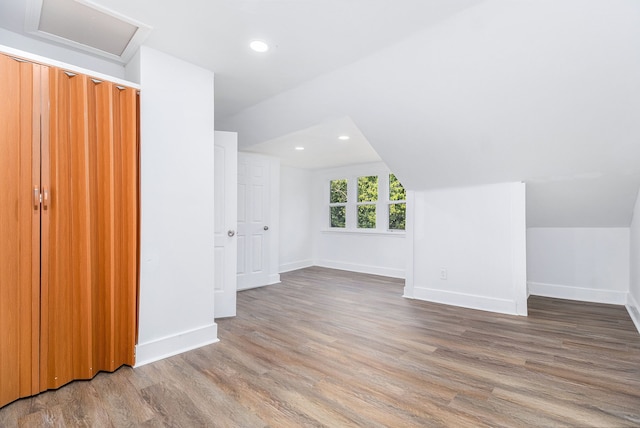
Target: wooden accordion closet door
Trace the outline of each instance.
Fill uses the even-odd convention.
[[[50,67],[47,89],[50,107],[48,119],[43,122],[42,177],[45,200],[42,213],[42,290],[40,390],[56,388],[75,379],[89,379],[100,371],[112,371],[124,364],[134,365],[137,295],[137,149],[136,90]]]
[[[0,406],[19,398],[31,395],[38,392],[40,260],[40,148],[39,119],[41,106],[39,86],[42,67],[0,54],[0,311]]]
[[[137,93],[135,89],[0,54],[0,407],[16,399],[61,386],[75,379],[89,379],[100,371],[112,371],[124,364],[133,365],[137,325],[138,233],[138,178]]]

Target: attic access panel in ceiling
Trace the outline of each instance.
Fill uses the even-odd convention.
[[[151,31],[150,27],[85,0],[30,0],[28,4],[27,16],[25,24],[26,31],[34,35],[52,40],[105,57],[125,63],[131,58],[141,44]]]

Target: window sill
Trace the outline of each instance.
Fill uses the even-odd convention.
[[[404,231],[376,230],[378,229],[354,229],[332,228],[324,228],[326,229],[321,229],[321,233],[325,234],[348,234],[359,235],[382,236],[390,236],[402,238],[406,237],[406,232]]]

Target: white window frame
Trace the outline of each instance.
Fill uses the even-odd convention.
[[[327,185],[327,189],[326,193],[329,201],[328,207],[330,207],[325,211],[328,216],[328,225],[331,230],[344,230],[348,228],[349,209],[348,208],[349,201],[351,200],[349,188],[350,182],[348,176],[343,178],[334,178],[329,180]],[[347,180],[347,202],[343,202],[333,203],[330,202],[331,192],[331,181],[338,181],[341,180]],[[331,226],[331,207],[337,207],[345,206],[345,227],[335,227]]]
[[[325,231],[329,232],[344,233],[405,235],[405,230],[391,229],[389,229],[389,208],[390,204],[402,203],[406,204],[406,200],[400,201],[390,201],[389,186],[389,176],[392,172],[388,170],[375,169],[369,171],[365,170],[354,173],[344,174],[339,173],[326,179],[325,190],[325,221],[326,227]],[[375,202],[358,202],[358,197],[357,192],[358,188],[357,183],[358,177],[364,177],[367,176],[378,176],[378,200]],[[358,205],[376,205],[376,228],[357,228]],[[345,179],[347,180],[347,203],[330,203],[330,185],[331,181]],[[330,206],[342,206],[346,206],[346,219],[344,228],[336,227],[331,227],[330,210]],[[405,229],[406,229],[406,218],[405,220]]]

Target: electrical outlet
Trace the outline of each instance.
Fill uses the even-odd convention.
[[[445,268],[441,268],[440,271],[440,279],[443,280],[447,280],[447,269]]]

